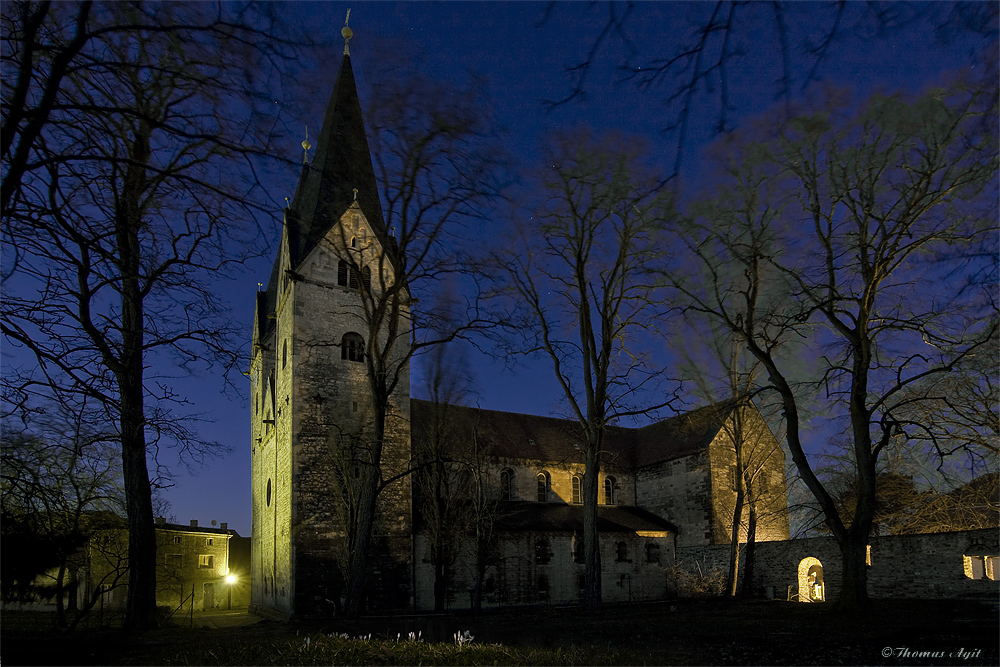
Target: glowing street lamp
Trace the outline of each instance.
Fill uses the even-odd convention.
[[[226,576],[225,580],[228,585],[228,600],[227,609],[231,611],[232,591],[232,585],[237,581],[237,577],[231,573]]]

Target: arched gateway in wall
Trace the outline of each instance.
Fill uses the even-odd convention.
[[[802,602],[825,602],[825,587],[822,563],[816,557],[806,557],[799,562],[798,569],[798,599]]]

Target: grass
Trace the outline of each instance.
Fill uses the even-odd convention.
[[[59,636],[35,619],[3,613],[3,664],[226,665],[449,665],[832,664],[937,664],[990,665],[1000,663],[997,604],[949,601],[877,601],[870,612],[857,616],[842,615],[826,604],[717,600],[683,600],[660,604],[607,607],[596,615],[577,609],[514,609],[480,615],[370,617],[352,623],[341,619],[317,619],[286,622],[266,621],[243,627],[206,629],[172,626],[134,637],[107,628]],[[455,644],[454,631],[468,629],[476,639],[463,645]],[[410,632],[420,636],[423,641],[410,641]]]

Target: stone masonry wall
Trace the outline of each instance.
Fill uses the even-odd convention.
[[[504,533],[500,539],[498,559],[485,570],[483,608],[494,608],[508,605],[577,604],[582,602],[584,565],[574,561],[574,546],[579,537],[570,533]],[[601,536],[602,597],[605,603],[660,600],[675,595],[670,565],[674,562],[673,536],[647,537],[623,534],[606,534]],[[448,609],[468,609],[471,604],[470,592],[474,583],[474,562],[472,558],[472,545],[467,543],[456,562],[449,568]],[[415,606],[418,611],[432,610],[434,606],[434,569],[429,557],[430,549],[428,541],[422,533],[415,537]],[[646,543],[659,545],[659,562],[646,562]],[[617,544],[622,541],[627,544],[627,559],[619,562]],[[548,543],[548,558],[540,557],[537,547],[540,540]]]
[[[713,538],[712,521],[713,517],[711,479],[709,472],[707,452],[683,457],[640,468],[635,472],[636,504],[654,513],[678,526],[677,547],[711,544]]]
[[[987,578],[971,579],[966,576],[963,555],[1000,555],[997,530],[993,529],[930,534],[875,537],[871,543],[871,563],[868,574],[868,593],[875,598],[988,598],[995,599],[1000,591],[997,581]],[[763,595],[769,592],[782,599],[799,594],[799,565],[806,558],[817,558],[822,565],[826,600],[835,600],[840,593],[841,563],[839,547],[831,536],[805,539],[757,543],[753,586],[755,594]],[[726,569],[728,562],[728,545],[678,548],[677,566],[693,572],[699,565],[703,572]],[[741,559],[741,574],[744,563]]]

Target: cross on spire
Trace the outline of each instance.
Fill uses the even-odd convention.
[[[352,30],[349,28],[348,23],[351,9],[348,8],[344,26],[341,31],[341,33],[345,41],[344,55],[349,55],[349,40],[352,38],[353,34]]]

